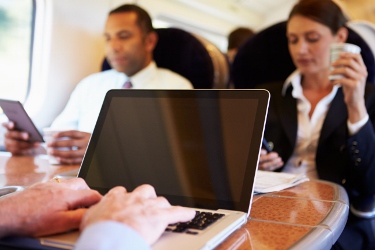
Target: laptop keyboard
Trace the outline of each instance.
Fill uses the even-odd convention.
[[[224,216],[226,215],[224,214],[208,212],[196,211],[196,215],[195,216],[191,221],[172,224],[168,225],[168,226],[165,231],[171,232],[182,233],[192,234],[194,235],[199,234],[200,231],[205,229],[212,224]]]

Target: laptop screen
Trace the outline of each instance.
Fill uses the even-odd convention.
[[[166,197],[171,204],[199,208],[238,210],[248,212],[252,194],[254,178],[257,169],[258,159],[268,105],[269,93],[264,90],[111,90],[107,94],[78,176],[84,178],[90,187],[104,194],[114,186],[124,186],[129,191],[142,184],[150,184],[155,187],[157,194]]]

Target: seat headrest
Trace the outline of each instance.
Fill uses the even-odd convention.
[[[289,54],[286,36],[286,22],[282,22],[265,29],[257,33],[243,44],[239,49],[232,64],[232,78],[235,88],[252,88],[262,83],[284,80],[296,69]]]
[[[347,43],[350,43],[358,45],[361,49],[361,55],[365,64],[367,68],[368,73],[367,82],[370,83],[375,83],[375,55],[374,55],[372,50],[367,42],[360,36],[358,32],[356,32],[353,28],[349,26],[348,29],[349,33],[348,36]]]
[[[166,68],[178,73],[190,80],[195,88],[212,88],[213,82],[213,73],[214,71],[210,56],[201,42],[191,34],[180,29],[173,28],[156,29],[159,39],[158,43],[154,51],[154,59],[159,67]]]

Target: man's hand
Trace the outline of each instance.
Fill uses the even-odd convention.
[[[79,164],[81,163],[90,139],[91,135],[90,133],[74,130],[65,131],[57,132],[53,134],[53,139],[47,142],[47,153],[55,157],[62,164]],[[57,148],[69,148],[72,150],[60,150]],[[60,139],[64,137],[64,141]]]
[[[19,131],[15,130],[15,126],[14,122],[9,121],[2,124],[2,125],[7,131],[4,135],[4,144],[7,151],[15,155],[28,154],[29,150],[35,148],[39,146],[38,142],[33,143],[29,141],[30,137],[30,136],[27,132],[23,131]]]
[[[153,244],[161,235],[169,224],[188,221],[194,218],[195,212],[193,209],[176,206],[171,206],[169,202],[163,197],[157,197],[154,188],[149,185],[143,185],[136,188],[133,192],[129,193],[122,187],[116,187],[110,190],[103,198],[100,202],[89,209],[82,220],[81,231],[82,231],[90,225],[100,221],[109,220],[117,221],[123,223],[132,228],[136,231],[145,239],[148,244]]]
[[[80,227],[79,226],[82,218],[88,207],[100,201],[101,195],[96,191],[90,189],[83,179],[77,178],[59,181],[53,180],[44,183],[36,184],[22,191],[7,196],[0,199],[0,213],[1,217],[0,224],[0,237],[15,235],[28,236],[33,236],[33,237],[63,232]]]

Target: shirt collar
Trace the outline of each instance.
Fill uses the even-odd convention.
[[[301,75],[299,71],[297,70],[295,70],[285,81],[282,90],[282,96],[285,96],[287,89],[291,86],[294,88],[292,89],[301,88]]]
[[[282,90],[282,96],[285,96],[286,94],[287,89],[291,86],[293,87],[293,96],[302,95],[303,97],[302,90],[301,81],[302,77],[301,73],[297,70],[295,70],[286,80],[284,83]],[[333,99],[333,98],[335,95],[340,86],[341,85],[334,85],[330,95],[329,93],[329,95],[328,99]]]
[[[138,88],[140,87],[140,85],[144,84],[150,76],[154,75],[155,74],[153,73],[157,71],[157,67],[155,61],[151,61],[146,67],[141,70],[131,77],[128,77],[128,78],[132,83],[133,87]]]

